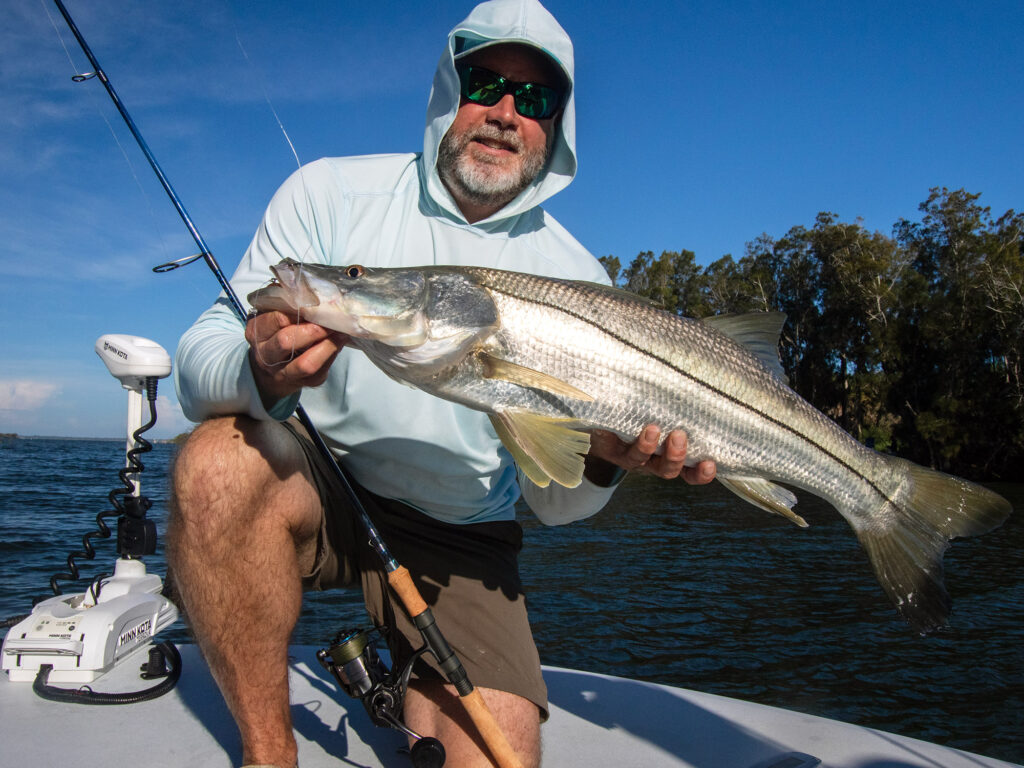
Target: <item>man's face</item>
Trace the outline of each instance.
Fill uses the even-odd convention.
[[[489,107],[474,103],[463,98],[453,123],[440,144],[437,166],[443,182],[470,221],[482,219],[501,208],[530,184],[545,165],[557,117],[540,120],[525,117],[516,113],[512,94],[505,94],[497,103]],[[483,67],[516,82],[529,82],[558,86],[559,79],[552,63],[542,54],[528,46],[508,44],[489,47],[460,59],[459,63]]]

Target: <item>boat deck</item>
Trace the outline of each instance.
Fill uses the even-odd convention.
[[[1009,768],[1012,764],[844,723],[704,693],[559,668],[545,668],[552,714],[543,730],[545,766],[604,766],[658,768],[807,768],[820,764],[799,755],[811,756],[830,768]],[[93,706],[50,702],[37,697],[29,684],[0,679],[0,719],[4,765],[55,768],[142,764],[154,768],[192,766],[233,768],[240,764],[240,742],[230,715],[195,645],[182,646],[183,674],[175,690],[158,699],[125,706]],[[291,660],[292,712],[302,768],[330,766],[410,766],[402,737],[393,731],[374,727],[359,702],[349,699],[317,662],[313,646],[294,646]],[[140,661],[127,663],[92,685],[95,690],[129,691],[149,686],[136,675]]]

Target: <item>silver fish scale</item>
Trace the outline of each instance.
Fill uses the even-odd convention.
[[[712,458],[723,476],[756,476],[783,481],[825,497],[848,517],[857,517],[857,509],[877,508],[881,497],[892,498],[898,478],[874,455],[798,396],[744,347],[707,324],[661,311],[642,299],[611,289],[470,267],[466,271],[490,292],[499,312],[501,326],[487,347],[491,354],[565,381],[594,397],[593,403],[562,397],[498,380],[482,378],[478,362],[468,358],[457,374],[433,391],[488,410],[523,408],[555,416],[572,416],[588,427],[604,428],[632,441],[647,423],[657,423],[664,432],[681,428],[689,434],[689,462]]]

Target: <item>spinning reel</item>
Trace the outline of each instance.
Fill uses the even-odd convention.
[[[322,666],[333,675],[345,692],[351,697],[361,701],[374,725],[394,729],[415,740],[410,749],[410,757],[415,768],[441,768],[445,761],[445,751],[441,742],[435,738],[423,736],[410,729],[402,720],[401,714],[414,662],[429,649],[426,645],[415,652],[400,671],[389,670],[377,651],[376,642],[383,639],[384,627],[376,627],[371,630],[358,629],[338,632],[330,648],[319,650],[316,655]]]

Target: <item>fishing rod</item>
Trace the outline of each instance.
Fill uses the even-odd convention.
[[[369,516],[344,472],[300,403],[296,408],[296,415],[340,481],[368,536],[369,542],[380,558],[386,571],[389,584],[398,596],[424,641],[424,649],[433,655],[450,683],[455,687],[463,706],[501,768],[521,768],[521,763],[479,692],[470,681],[463,666],[437,626],[430,608],[420,594],[407,569],[393,557]],[[154,271],[160,273],[173,270],[202,258],[228,298],[239,320],[244,324],[248,314],[168,179],[89,46],[61,0],[53,0],[90,63],[93,72],[76,74],[71,78],[77,83],[97,77],[103,85],[199,249],[198,254],[157,266]],[[329,659],[320,659],[338,678],[341,670]],[[402,731],[414,737],[418,736],[402,726]]]

